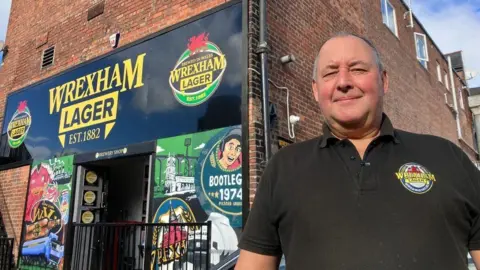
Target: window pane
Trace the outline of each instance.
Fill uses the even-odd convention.
[[[416,35],[416,43],[417,57],[422,59],[426,59],[425,48],[425,43],[423,37],[419,35]]]
[[[386,12],[385,1],[387,0],[380,0],[381,4],[381,8],[383,23],[388,25]]]
[[[392,6],[388,3],[387,4],[387,8],[388,24],[389,28],[395,33],[395,25],[394,10]]]

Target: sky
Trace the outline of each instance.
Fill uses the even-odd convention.
[[[455,51],[463,51],[464,64],[467,71],[476,72],[477,76],[468,81],[469,87],[480,87],[480,4],[480,0],[411,0],[413,12],[439,47],[444,54]],[[5,40],[6,31],[11,2],[11,0],[0,0],[0,40]],[[403,13],[396,16],[402,18]],[[404,0],[407,4],[410,0]]]
[[[9,14],[10,12],[11,0],[0,0],[0,40],[6,41],[5,40],[5,38],[7,29]],[[0,54],[0,63],[2,58],[2,54]]]
[[[480,87],[480,0],[412,0],[412,8],[413,12],[437,45],[439,46],[441,51],[445,54],[456,51],[462,51],[465,70],[478,73],[475,78],[466,81],[470,87]],[[404,0],[407,4],[408,0]]]

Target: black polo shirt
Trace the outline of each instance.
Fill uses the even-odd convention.
[[[480,249],[480,173],[466,155],[455,144],[435,136],[415,134],[394,129],[388,117],[384,114],[380,136],[370,143],[362,160],[351,142],[335,138],[326,128],[322,137],[285,147],[272,157],[263,175],[244,231],[239,244],[239,248],[266,255],[285,255],[287,269],[419,269],[444,269],[448,270],[467,269],[467,252],[471,249]]]

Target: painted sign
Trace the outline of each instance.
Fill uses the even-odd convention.
[[[71,191],[71,185],[73,169],[73,156],[64,156],[66,157],[57,158],[44,161],[35,161],[32,165],[26,205],[26,210],[24,218],[24,231],[23,240],[20,257],[20,266],[33,266],[44,267],[41,269],[63,269],[64,243],[65,227],[69,222],[69,214]]]
[[[19,104],[17,109],[8,124],[7,130],[8,140],[10,147],[15,148],[19,147],[24,141],[27,135],[30,128],[32,122],[32,118],[29,109],[27,105],[27,101],[21,101]]]
[[[3,132],[11,135],[10,148],[23,144],[34,160],[43,160],[58,156],[93,152],[98,154],[98,159],[124,155],[125,146],[163,138],[241,124],[242,42],[242,4],[235,4],[177,28],[140,42],[128,48],[121,48],[112,53],[11,94],[7,99]],[[106,149],[117,149],[116,152],[105,152]],[[28,106],[18,107],[26,101]]]
[[[60,114],[60,118],[58,130],[58,137],[62,146],[65,147],[65,140],[68,134],[68,144],[71,145],[87,141],[100,139],[101,135],[105,140],[114,126],[117,118],[119,99],[119,95],[124,92],[144,86],[143,79],[144,60],[147,53],[143,53],[135,56],[133,59],[129,58],[91,73],[78,77],[72,80],[53,87],[49,89],[49,114]],[[81,100],[81,102],[75,102]]]
[[[219,47],[208,39],[208,33],[202,33],[197,36],[194,36],[189,39],[188,48],[182,53],[170,75],[170,85],[176,98],[182,105],[191,106],[195,106],[204,102],[214,94],[221,81],[227,65],[226,58]]]
[[[155,172],[154,197],[153,207],[156,211],[151,222],[169,223],[169,205],[173,204],[173,209],[177,209],[175,205],[180,205],[183,214],[181,218],[182,222],[201,222],[212,221],[211,263],[214,265],[219,263],[223,258],[237,249],[238,239],[242,224],[242,195],[241,152],[242,150],[240,125],[202,132],[157,140]],[[166,258],[163,251],[157,249],[155,265],[171,264],[177,257]],[[160,247],[155,241],[153,246]],[[177,254],[180,258],[183,254]]]

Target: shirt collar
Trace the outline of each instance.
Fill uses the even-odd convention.
[[[395,143],[399,143],[399,141],[394,128],[390,120],[387,115],[384,113],[382,115],[382,121],[380,129],[380,134],[377,139],[379,138],[392,139]],[[334,136],[331,131],[327,124],[323,123],[323,134],[320,138],[319,145],[320,148],[325,148],[328,144],[330,142],[338,141],[339,139]]]

